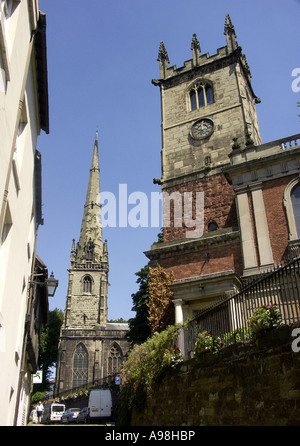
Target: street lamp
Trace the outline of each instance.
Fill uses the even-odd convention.
[[[56,289],[58,285],[58,281],[54,276],[52,271],[51,274],[49,278],[45,280],[45,283],[47,287],[48,291],[48,296],[53,297],[55,293]]]
[[[54,277],[53,272],[52,272],[49,278],[47,278],[44,282],[36,281],[30,281],[29,284],[31,285],[35,284],[37,285],[44,286],[45,285],[47,289],[49,298],[50,297],[53,297],[55,293],[59,281]],[[43,274],[34,274],[34,276],[41,276],[45,274]]]

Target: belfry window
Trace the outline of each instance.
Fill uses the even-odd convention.
[[[190,106],[192,111],[202,107],[204,107],[214,102],[212,86],[209,83],[205,82],[197,82],[191,89],[189,93],[190,97]]]
[[[73,379],[72,386],[73,388],[82,386],[83,385],[87,384],[88,380],[88,353],[85,347],[81,342],[77,347],[74,353],[73,360]]]
[[[83,292],[86,293],[91,293],[92,291],[92,280],[90,276],[85,276],[83,279]]]

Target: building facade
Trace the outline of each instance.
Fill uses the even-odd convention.
[[[1,0],[0,7],[0,160],[0,280],[0,423],[4,425],[25,424],[31,387],[31,371],[23,360],[23,345],[30,284],[34,270],[37,229],[43,222],[41,208],[41,153],[36,149],[38,136],[42,130],[49,134],[46,40],[46,19],[44,14],[39,11],[37,0],[31,1]],[[22,403],[18,403],[22,394]]]
[[[98,133],[95,140],[94,148],[79,240],[76,246],[74,239],[71,250],[68,289],[64,318],[64,322],[61,332],[55,390],[56,394],[91,383],[99,384],[105,379],[113,378],[119,371],[126,354],[129,349],[129,344],[125,337],[128,324],[107,323],[108,274],[109,270],[107,241],[103,242],[101,217],[98,146]]]
[[[169,59],[164,43],[160,44],[158,59],[160,70],[160,78],[152,81],[154,85],[160,87],[162,118],[161,178],[153,180],[160,184],[163,192],[164,234],[163,243],[156,243],[145,253],[153,264],[159,263],[165,270],[174,272],[175,278],[173,285],[176,323],[195,316],[197,312],[225,294],[237,291],[246,277],[259,274],[283,259],[289,247],[296,249],[298,235],[295,220],[298,190],[294,189],[299,177],[299,134],[266,144],[262,144],[255,105],[261,101],[254,93],[251,83],[251,73],[246,58],[237,42],[235,29],[228,14],[225,25],[226,46],[218,49],[215,55],[201,54],[199,41],[194,33],[191,46],[193,58],[185,62],[183,67],[169,66]]]

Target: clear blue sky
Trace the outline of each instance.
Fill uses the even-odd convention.
[[[146,193],[159,192],[160,188],[152,183],[153,177],[160,177],[160,152],[161,148],[159,88],[152,85],[151,80],[160,76],[157,58],[160,40],[164,41],[172,65],[183,66],[184,61],[192,58],[190,47],[193,33],[197,34],[202,53],[216,54],[217,48],[225,45],[224,27],[225,17],[228,12],[236,29],[237,40],[246,55],[251,70],[254,92],[263,101],[256,106],[263,142],[267,142],[300,132],[300,109],[296,109],[300,94],[292,90],[292,71],[300,65],[299,34],[300,0],[216,0],[210,2],[199,0],[93,0],[86,2],[75,0],[40,0],[40,10],[46,13],[50,123],[50,134],[39,136],[38,147],[42,154],[43,172],[43,209],[44,225],[39,228],[37,253],[60,281],[54,298],[50,298],[50,309],[65,307],[72,238],[78,242],[96,129],[99,128],[100,176],[101,190],[113,192],[118,199],[119,184],[127,184],[128,194],[138,191]],[[108,299],[109,319],[134,317],[131,294],[138,289],[135,273],[148,262],[143,252],[149,249],[160,228],[116,228],[103,229],[104,236],[107,240],[110,266]]]

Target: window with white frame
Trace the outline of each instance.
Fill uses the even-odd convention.
[[[293,211],[295,222],[298,239],[300,238],[300,185],[299,183],[292,189],[291,194],[291,200]]]
[[[289,182],[284,192],[283,203],[285,207],[288,226],[289,232],[289,241],[297,240],[300,239],[300,180],[298,176]]]

